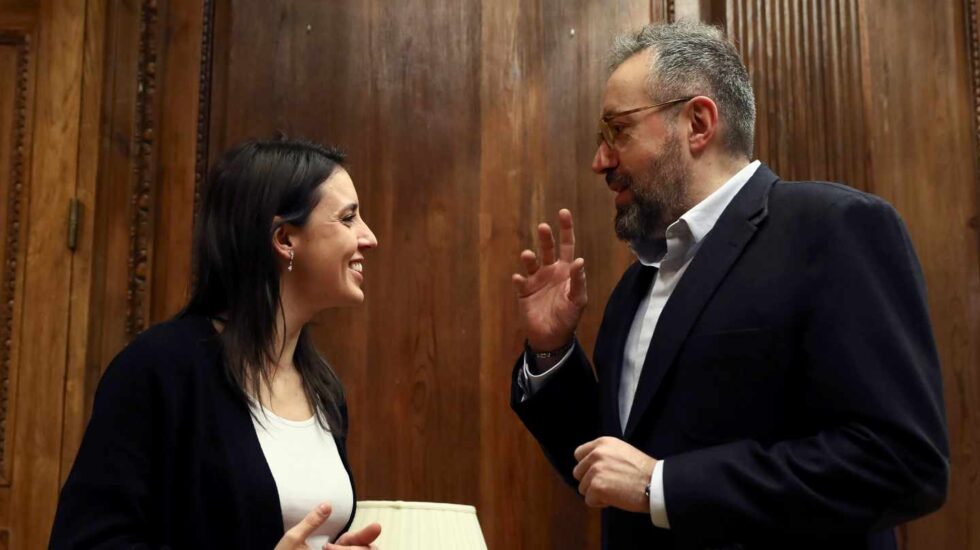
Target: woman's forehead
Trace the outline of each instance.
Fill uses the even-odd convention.
[[[320,201],[322,205],[331,208],[340,208],[352,203],[357,203],[357,196],[352,179],[346,171],[339,167],[335,172],[321,184],[320,189],[321,197]]]

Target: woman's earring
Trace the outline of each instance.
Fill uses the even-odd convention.
[[[293,269],[294,252],[291,248],[289,251],[289,263],[287,269],[290,273]]]

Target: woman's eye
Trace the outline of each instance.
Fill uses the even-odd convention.
[[[351,214],[351,215],[344,216],[340,221],[346,225],[352,225],[356,219],[356,215]]]

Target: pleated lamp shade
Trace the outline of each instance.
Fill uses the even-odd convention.
[[[383,550],[487,550],[474,506],[438,503],[393,501],[359,501],[350,531],[354,531],[374,522],[381,524],[382,532],[374,544]]]

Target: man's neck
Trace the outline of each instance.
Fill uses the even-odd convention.
[[[735,157],[721,154],[717,154],[710,157],[703,158],[698,161],[692,170],[692,179],[689,198],[692,204],[698,204],[717,190],[750,162],[748,158],[740,156]]]

